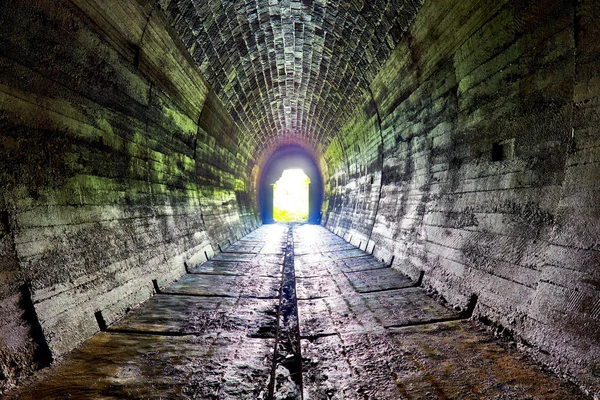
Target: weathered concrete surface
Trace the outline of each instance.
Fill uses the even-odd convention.
[[[318,282],[322,299],[298,300],[302,344],[304,399],[545,399],[582,399],[587,398],[572,385],[564,383],[549,374],[516,350],[514,343],[494,339],[485,328],[461,317],[460,313],[442,306],[421,287],[405,287],[401,289],[382,290],[378,280],[383,270],[404,280],[401,274],[366,257],[344,259],[342,250],[335,261],[324,261],[311,265],[318,273],[314,276],[301,279],[306,287],[315,287],[309,281]],[[322,228],[313,226],[303,226],[293,229],[298,247],[312,247],[316,255],[330,253],[330,244],[338,242],[337,238]],[[349,259],[356,270],[360,261],[364,262],[363,276],[373,275],[373,279],[352,280],[345,264]],[[296,256],[298,262],[313,255]],[[379,268],[371,269],[375,263]]]
[[[109,333],[103,332],[96,335],[68,357],[47,380],[34,389],[24,391],[17,396],[21,399],[56,399],[65,398],[88,399],[106,398],[113,399],[258,399],[265,398],[262,389],[266,387],[270,376],[270,353],[273,347],[273,341],[269,339],[250,339],[239,333],[225,333],[176,337],[129,333]]]
[[[275,257],[284,243],[273,243],[258,250],[251,239],[220,255],[218,250],[257,227],[256,180],[272,151],[284,144],[303,146],[321,169],[325,185],[323,224],[346,240],[414,280],[422,276],[425,286],[462,310],[474,293],[477,297],[476,317],[525,345],[544,363],[600,397],[600,316],[598,151],[600,6],[596,0],[501,0],[269,1],[126,0],[115,2],[94,0],[6,1],[0,14],[0,380],[0,392],[97,332],[96,311],[110,324],[152,294],[154,279],[163,288],[217,253],[210,273],[243,259],[245,271],[271,276],[268,264],[281,262]],[[379,290],[399,290],[387,272],[363,274],[364,255],[335,238],[330,249],[315,256],[307,245],[298,248],[299,287],[306,299],[343,292],[327,285],[322,264],[332,263],[367,289],[375,281]],[[272,283],[255,293],[272,293]]]
[[[239,296],[261,298],[277,298],[279,293],[279,279],[267,277],[249,275],[235,276],[208,275],[190,274],[185,276],[165,289],[165,293],[176,294],[189,294],[209,296]]]
[[[271,379],[277,322],[282,263],[264,263],[250,264],[246,261],[219,263],[210,261],[200,265],[191,273],[166,288],[129,314],[86,342],[50,373],[49,378],[15,396],[22,399],[59,398],[95,399],[99,398],[172,399],[265,399],[269,395],[268,388]],[[260,249],[281,243],[287,231],[283,226],[272,226],[258,229],[243,240],[230,245],[234,250],[251,242],[253,247]],[[215,264],[228,266],[225,274],[215,269]],[[261,275],[248,265],[253,265],[267,274]],[[210,266],[210,273],[202,272],[205,265]],[[279,259],[282,261],[283,249],[279,250]]]
[[[235,297],[233,292],[227,297],[221,296],[215,297],[160,294],[155,296],[143,304],[143,309],[130,314],[110,326],[110,331],[127,332],[177,333],[186,335],[199,334],[236,332],[240,333],[245,332],[248,337],[274,337],[276,325],[276,309],[277,305],[275,300]],[[225,285],[229,282],[215,282],[215,284]]]
[[[424,283],[454,305],[464,308],[472,294],[479,296],[475,315],[505,333],[517,338],[550,367],[600,396],[600,271],[598,257],[598,104],[598,49],[600,6],[595,1],[509,1],[425,1],[413,22],[373,81],[363,100],[329,146],[324,156],[328,169],[325,226],[348,241],[366,250],[415,280],[424,272]]]
[[[222,246],[257,227],[256,209],[245,184],[250,153],[239,139],[236,125],[221,105],[160,9],[149,2],[130,0],[116,2],[65,0],[53,1],[29,0],[3,2],[0,17],[0,204],[0,393],[55,357],[67,352],[98,331],[94,313],[100,310],[109,324],[152,295],[152,279],[165,287],[185,273],[184,264],[194,265],[213,255]]]
[[[75,350],[43,380],[13,395],[22,399],[56,398],[205,399],[368,399],[582,399],[587,398],[574,387],[543,371],[515,348],[514,344],[494,338],[485,328],[461,317],[460,313],[443,306],[419,286],[382,290],[376,280],[365,280],[358,284],[347,276],[358,272],[357,259],[364,265],[360,272],[377,274],[384,270],[404,280],[401,274],[380,264],[370,256],[354,257],[346,250],[331,250],[342,240],[318,226],[296,226],[288,237],[300,246],[310,246],[317,254],[348,253],[351,257],[314,263],[315,275],[293,280],[293,244],[281,249],[286,258],[278,280],[282,284],[281,299],[259,299],[246,296],[230,279],[251,278],[257,288],[261,281],[270,282],[273,277],[256,274],[245,261],[229,262],[226,274],[220,274],[211,267],[210,274],[200,272],[202,264],[190,275],[196,279],[183,286],[176,282]],[[288,226],[263,226],[246,238],[231,245],[235,250],[250,243],[256,253],[273,242],[282,245]],[[294,298],[295,287],[303,288],[301,282],[318,281],[322,290],[318,299]],[[193,286],[202,284],[201,277],[212,285],[213,292],[204,294]],[[366,287],[364,282],[374,282],[367,294],[358,290]],[[353,272],[348,272],[345,262],[353,262]],[[300,262],[311,255],[295,256]]]
[[[246,261],[217,261],[211,260],[199,265],[193,269],[189,270],[189,273],[228,275],[237,275],[242,274],[260,276],[264,276],[276,278],[280,278],[281,274],[281,263]]]

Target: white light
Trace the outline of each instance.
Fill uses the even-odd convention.
[[[303,222],[308,219],[309,203],[308,189],[310,181],[302,169],[291,169],[284,170],[282,176],[274,185],[273,210],[275,221],[284,222]]]

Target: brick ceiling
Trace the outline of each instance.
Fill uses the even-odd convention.
[[[242,130],[244,144],[259,151],[269,152],[281,144],[298,144],[311,146],[316,151],[322,150],[344,123],[358,104],[367,86],[390,54],[421,5],[422,0],[198,0],[161,0],[161,5],[208,81]]]

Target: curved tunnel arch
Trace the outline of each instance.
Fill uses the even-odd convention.
[[[259,179],[258,192],[258,200],[262,223],[269,224],[274,222],[273,215],[273,184],[280,178],[284,170],[294,168],[298,168],[303,170],[310,180],[309,191],[309,210],[308,223],[313,224],[319,224],[321,221],[321,209],[323,201],[323,194],[324,190],[323,177],[316,161],[310,153],[302,147],[296,146],[285,146],[276,150],[269,158],[265,164]]]

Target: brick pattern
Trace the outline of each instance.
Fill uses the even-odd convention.
[[[0,265],[0,335],[4,341],[0,354],[1,392],[34,366],[36,348],[29,320],[23,318],[22,285],[30,284],[37,316],[53,354],[65,353],[98,330],[93,312],[101,311],[109,324],[151,294],[151,278],[163,285],[183,274],[184,263],[195,264],[220,245],[257,226],[254,188],[265,158],[280,144],[301,144],[316,156],[326,179],[325,226],[414,278],[424,271],[424,283],[461,306],[473,292],[480,297],[474,314],[524,339],[544,362],[597,394],[600,390],[598,233],[598,111],[599,7],[594,0],[431,1],[332,1],[290,0],[115,2],[96,0],[26,1],[8,3],[0,15]]]
[[[268,154],[281,144],[303,144],[321,152],[360,103],[362,93],[386,60],[421,5],[420,0],[338,1],[325,0],[279,1],[267,0],[209,1],[173,0],[161,4],[206,78],[242,130],[240,140],[259,154]]]

